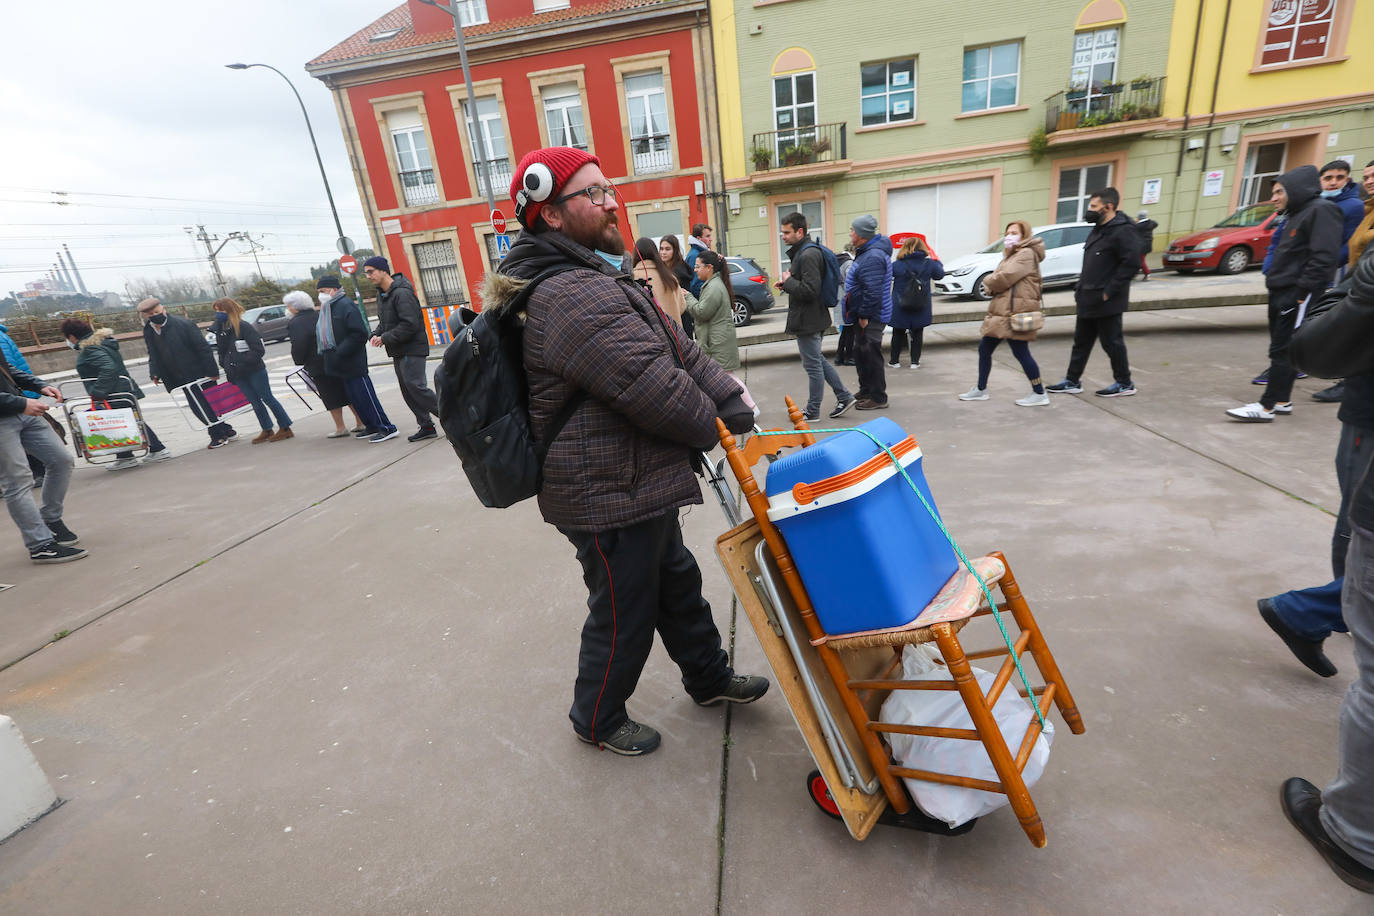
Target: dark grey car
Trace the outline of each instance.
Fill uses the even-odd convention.
[[[252,308],[245,311],[241,320],[249,323],[255,328],[266,343],[288,339],[288,326],[290,317],[284,304]],[[215,345],[214,332],[206,330],[205,336],[208,343]]]
[[[736,328],[748,325],[753,315],[772,307],[776,301],[770,285],[768,273],[753,258],[732,256],[726,258],[729,271],[732,297],[733,323]]]

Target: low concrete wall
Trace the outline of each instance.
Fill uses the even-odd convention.
[[[0,715],[0,841],[4,840],[44,814],[56,804],[57,796],[43,771],[24,741],[19,729],[9,717]]]
[[[40,377],[61,372],[74,372],[77,353],[64,343],[21,349],[34,374]],[[115,335],[120,344],[120,351],[125,360],[144,358],[148,355],[141,332]]]

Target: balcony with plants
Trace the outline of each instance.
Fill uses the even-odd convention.
[[[846,173],[852,165],[847,156],[847,125],[845,121],[825,124],[804,125],[789,129],[754,133],[750,155],[753,166],[752,183],[759,184],[790,180],[799,177],[821,177]]]
[[[1045,134],[1052,136],[1058,133],[1113,126],[1118,134],[1143,132],[1155,128],[1156,124],[1145,124],[1161,117],[1164,77],[1141,76],[1127,81],[1072,85],[1046,100]]]

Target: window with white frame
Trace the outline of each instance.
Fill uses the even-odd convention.
[[[916,97],[915,58],[908,58],[903,60],[861,65],[861,102],[863,127],[914,121],[916,117]]]
[[[1112,163],[1103,163],[1060,169],[1056,205],[1056,223],[1074,223],[1083,221],[1082,215],[1087,208],[1092,193],[1110,186],[1112,181]]]
[[[823,244],[828,244],[827,231],[824,222],[824,201],[820,199],[774,205],[774,226],[781,227],[783,217],[795,212],[799,212],[808,220],[807,236]],[[789,247],[779,239],[779,257],[778,274],[790,270]]]
[[[534,0],[533,9],[535,13],[568,8],[570,5],[570,0]]]
[[[624,76],[626,104],[630,125],[630,140],[634,172],[640,174],[672,170],[671,138],[667,114],[667,102],[662,70],[655,70],[651,72]]]
[[[476,100],[476,124],[474,124],[469,104],[463,101],[464,117],[468,124],[470,149],[474,158],[473,169],[479,195],[487,193],[483,177],[489,177],[495,194],[509,187],[512,177],[504,128],[499,103],[495,97],[485,97]]]
[[[985,47],[966,49],[964,53],[961,111],[967,113],[1013,106],[1017,104],[1019,87],[1019,42],[1013,42]]]
[[[460,272],[452,240],[443,240],[434,242],[414,244],[413,248],[421,289],[424,293],[426,307],[432,307],[466,304],[468,300],[463,291]]]
[[[405,206],[414,206],[438,202],[440,198],[428,144],[418,109],[388,112],[386,118],[392,142],[399,181]]]
[[[587,133],[584,123],[581,95],[577,84],[571,83],[542,89],[542,98],[550,146],[565,146],[588,150]]]
[[[1110,108],[1115,91],[1104,92],[1104,87],[1115,86],[1119,53],[1119,30],[1114,27],[1076,33],[1069,85],[1068,109],[1072,111],[1091,112]]]
[[[1243,172],[1241,194],[1238,202],[1241,207],[1268,201],[1272,196],[1274,182],[1284,173],[1287,147],[1286,141],[1276,143],[1254,144],[1249,147]]]
[[[805,72],[775,77],[773,83],[776,157],[779,163],[784,163],[788,149],[816,142],[817,104],[814,72]]]
[[[489,20],[486,5],[486,0],[450,0],[459,13],[459,21],[463,27],[487,23]]]

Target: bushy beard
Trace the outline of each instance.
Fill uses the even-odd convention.
[[[592,215],[568,214],[563,223],[562,233],[573,241],[589,249],[600,250],[613,255],[623,255],[626,251],[624,240],[618,229],[618,219],[614,213],[607,213],[603,211]]]

